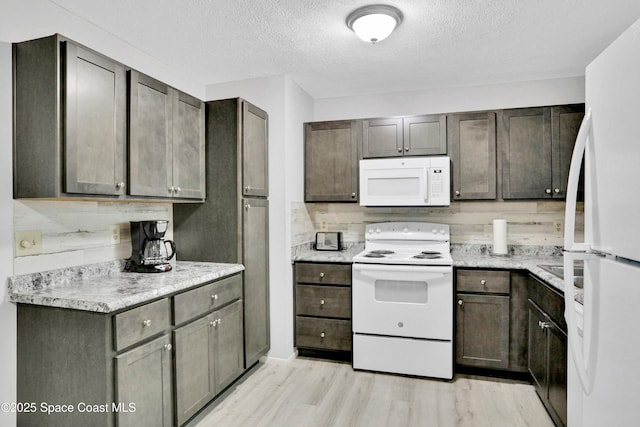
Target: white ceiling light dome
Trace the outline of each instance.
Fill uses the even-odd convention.
[[[374,44],[388,37],[393,31],[402,21],[403,16],[401,11],[393,6],[385,5],[368,5],[355,10],[347,18],[346,23],[349,28],[355,32],[358,37],[364,41],[369,42]]]

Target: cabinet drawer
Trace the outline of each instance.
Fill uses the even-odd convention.
[[[300,283],[330,284],[351,286],[351,265],[339,264],[304,263],[296,263],[296,281]]]
[[[116,315],[114,319],[115,325],[115,350],[119,351],[149,337],[157,334],[167,329],[170,325],[170,306],[169,299],[166,298]]]
[[[351,320],[309,318],[296,316],[296,346],[302,348],[309,348],[329,350],[351,351],[352,347]]]
[[[478,270],[458,270],[456,275],[457,281],[457,292],[463,292],[486,293],[496,293],[509,294],[510,290],[510,271]]]
[[[351,289],[348,287],[305,285],[296,285],[296,314],[323,317],[334,317],[347,319],[351,318]]]
[[[226,304],[242,297],[242,276],[238,274],[214,282],[179,294],[174,297],[175,325],[180,324],[216,308]]]

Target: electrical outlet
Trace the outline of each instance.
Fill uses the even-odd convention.
[[[554,221],[553,224],[554,230],[554,234],[559,235],[563,234],[563,222],[559,221]]]
[[[322,220],[320,224],[321,231],[326,231],[327,229],[327,222],[326,220]]]
[[[118,225],[114,225],[110,227],[111,234],[110,232],[111,240],[111,244],[116,244],[120,243],[120,229]]]
[[[20,231],[16,231],[14,237],[14,243],[15,255],[16,257],[41,254],[42,252],[42,234],[40,230],[24,230]]]

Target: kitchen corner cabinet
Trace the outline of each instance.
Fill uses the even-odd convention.
[[[131,69],[128,73],[130,90],[129,97],[130,108],[129,122],[130,194],[134,196],[165,197],[197,199],[205,199],[204,113],[204,103],[165,84]]]
[[[358,179],[358,148],[361,138],[361,132],[358,121],[352,120],[339,121],[304,123],[305,139],[305,202],[358,202]]]
[[[14,135],[14,198],[48,198],[90,196],[124,197],[126,189],[126,84],[125,67],[119,63],[81,46],[59,35],[13,44],[15,130]]]
[[[497,193],[496,178],[497,174],[496,159],[496,125],[495,112],[476,112],[468,113],[449,114],[447,124],[448,149],[453,165],[452,176],[453,200],[495,200]]]
[[[445,155],[447,150],[446,131],[446,115],[425,115],[412,117],[368,119],[362,121],[363,134],[362,139],[362,158],[392,157],[403,156]]]
[[[498,138],[502,153],[502,198],[507,199],[564,199],[566,192],[566,184],[571,155],[577,134],[584,112],[584,104],[563,106],[542,107],[506,110],[500,111],[500,126],[498,130]]]
[[[529,349],[528,366],[536,391],[555,424],[559,426],[567,426],[567,330],[563,315],[564,309],[564,298],[558,292],[532,276],[530,278],[528,331],[529,337]]]
[[[39,410],[41,402],[74,405],[74,412],[23,412],[18,414],[18,425],[111,426],[155,427],[181,425],[244,373],[243,361],[242,276],[237,274],[196,286],[176,294],[129,309],[111,314],[24,304],[18,304],[18,346],[17,393],[19,402],[35,402]],[[82,412],[80,403],[90,405],[108,405],[103,411]]]
[[[527,336],[523,333],[527,325],[526,311],[527,279],[520,273],[501,270],[456,269],[456,363],[461,366],[497,369],[513,372],[527,372]]]
[[[269,312],[268,199],[256,195],[267,194],[268,185],[266,181],[268,144],[267,138],[268,114],[242,98],[206,102],[206,161],[208,166],[206,172],[207,200],[204,204],[174,204],[173,217],[174,239],[181,241],[180,260],[240,263],[244,265],[243,286],[244,360],[245,368],[249,368],[268,352],[270,347]]]
[[[347,264],[296,262],[294,267],[295,333],[295,345],[302,354],[306,351],[320,352],[326,357],[335,357],[339,354],[351,353],[352,347],[351,312],[351,265]]]

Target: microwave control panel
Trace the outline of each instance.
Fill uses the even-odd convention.
[[[449,171],[447,168],[439,167],[429,167],[429,180],[428,184],[429,192],[429,201],[431,205],[449,205],[450,202],[448,188],[449,190]]]

